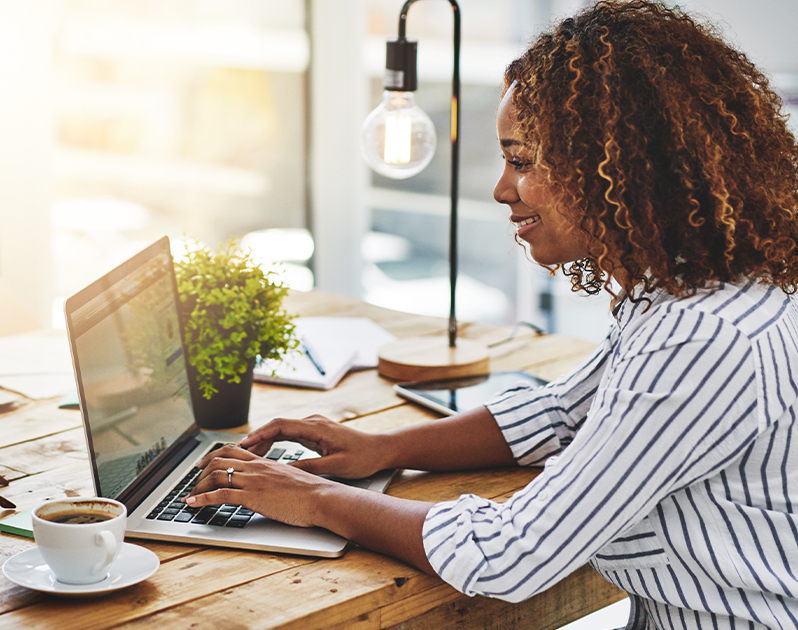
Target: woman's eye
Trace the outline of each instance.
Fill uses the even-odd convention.
[[[532,166],[532,162],[524,161],[517,157],[509,159],[502,154],[502,160],[513,166],[515,170],[520,171]]]
[[[514,158],[508,162],[516,169],[520,171],[529,166],[530,166],[530,162],[525,162],[517,158]]]

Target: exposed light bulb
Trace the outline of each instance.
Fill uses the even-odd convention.
[[[405,179],[417,174],[425,168],[431,160],[435,152],[437,140],[434,126],[430,118],[415,102],[414,94],[411,90],[402,92],[385,90],[381,104],[365,119],[361,134],[361,148],[363,155],[369,166],[379,174],[395,179]]]

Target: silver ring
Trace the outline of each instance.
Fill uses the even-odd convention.
[[[228,475],[228,484],[229,488],[233,488],[232,477],[234,471],[235,471],[233,467],[229,467],[226,471]]]

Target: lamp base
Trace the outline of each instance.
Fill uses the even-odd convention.
[[[486,347],[480,343],[466,339],[458,339],[456,348],[449,347],[447,337],[415,337],[392,342],[380,348],[378,354],[378,373],[384,377],[401,381],[424,381],[480,375],[489,373],[489,355]]]

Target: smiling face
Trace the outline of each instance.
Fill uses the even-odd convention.
[[[516,128],[511,86],[504,95],[497,113],[497,132],[504,160],[504,170],[494,189],[494,197],[497,202],[507,205],[511,211],[510,220],[515,225],[517,236],[529,244],[532,257],[539,263],[546,265],[562,264],[585,258],[587,253],[584,235],[579,231],[575,219],[567,214],[564,205],[566,197],[558,187],[549,180],[544,170],[532,162],[531,149],[525,145]]]

